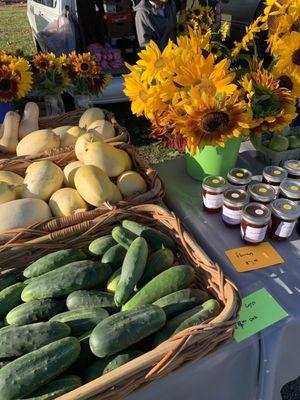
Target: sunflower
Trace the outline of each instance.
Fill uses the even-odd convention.
[[[177,38],[177,45],[174,44],[172,53],[177,56],[183,53],[185,58],[191,58],[200,54],[205,50],[209,51],[210,46],[211,34],[209,31],[205,35],[201,35],[201,33],[192,29],[189,27],[187,36],[181,36]]]
[[[266,29],[265,21],[265,17],[264,15],[260,15],[255,21],[248,26],[250,27],[246,27],[246,32],[241,42],[234,42],[235,46],[231,53],[233,57],[238,55],[239,54],[241,50],[249,51],[249,44],[254,41],[255,38],[257,34]]]
[[[95,78],[93,78],[91,83],[92,87],[91,89],[92,93],[96,94],[96,95],[102,92],[102,90],[106,88],[111,82],[112,78],[111,74],[107,74],[101,73]]]
[[[294,31],[288,34],[287,34],[281,39],[280,44],[276,50],[276,55],[278,58],[275,68],[283,72],[287,69],[289,69],[291,75],[299,79],[300,73],[300,33]]]
[[[271,71],[273,75],[275,80],[278,81],[279,85],[280,88],[284,88],[290,90],[292,94],[295,98],[300,98],[300,76],[298,77],[291,75],[289,68],[282,72],[281,71],[274,69],[276,70]]]
[[[18,97],[18,91],[19,77],[15,74],[13,72],[10,68],[4,65],[3,64],[0,68],[0,101],[3,102],[10,102],[14,100],[14,99]]]
[[[77,55],[71,54],[70,61],[72,68],[80,77],[85,78],[92,78],[97,76],[99,72],[99,68],[94,56],[90,53],[85,53]]]
[[[30,70],[30,66],[27,60],[23,59],[24,58],[20,58],[14,63],[12,63],[13,72],[19,77],[18,88],[18,98],[24,97],[30,90],[31,89],[32,79],[32,73]]]
[[[45,72],[52,68],[55,64],[56,56],[52,53],[45,54],[41,53],[39,53],[35,55],[33,59],[33,64],[36,69],[42,72]]]
[[[221,40],[224,41],[226,40],[227,36],[229,36],[230,30],[230,24],[226,21],[222,23],[221,30]]]

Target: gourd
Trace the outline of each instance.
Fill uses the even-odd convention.
[[[118,187],[120,191],[125,198],[133,195],[145,193],[147,190],[147,186],[145,181],[143,177],[138,173],[134,171],[126,171],[118,177],[117,184]]]
[[[95,121],[100,120],[104,120],[105,118],[105,116],[103,110],[97,107],[93,107],[85,111],[81,117],[79,123],[79,127],[81,128],[88,129],[89,126]]]
[[[15,153],[18,143],[18,132],[20,120],[20,116],[17,112],[11,111],[10,111],[6,113],[3,124],[3,134],[0,140],[0,150],[4,152],[11,153]]]
[[[27,102],[25,106],[23,116],[21,121],[19,127],[18,135],[20,140],[30,133],[39,130],[39,126],[38,122],[39,116],[39,108],[37,104],[33,102]]]
[[[101,169],[91,165],[84,165],[79,168],[76,173],[74,178],[75,186],[77,190],[83,199],[88,203],[96,207],[100,206],[104,201],[106,201],[112,197],[112,187],[111,182],[108,177]]]
[[[17,196],[17,194],[14,186],[9,184],[5,182],[1,182],[0,180],[0,204],[1,204],[15,200],[16,200]]]
[[[112,193],[111,197],[107,200],[113,203],[115,203],[121,201],[122,201],[123,198],[121,193],[118,187],[113,183],[111,183]]]
[[[63,181],[63,172],[57,165],[52,162],[47,160],[39,161],[32,164],[28,169],[24,180],[24,184],[22,192],[22,198],[38,198],[42,200],[48,200],[52,194],[62,187]]]
[[[124,151],[116,148],[111,145],[104,142],[96,142],[92,143],[88,143],[86,146],[86,150],[83,154],[83,160],[84,164],[88,165],[92,165],[96,166],[100,168],[110,177],[116,177],[123,173],[126,169],[126,166],[130,158],[128,154]]]
[[[94,121],[88,128],[88,131],[95,131],[102,136],[104,140],[113,138],[115,135],[115,131],[114,127],[109,121],[103,120],[96,120],[98,121]]]
[[[83,161],[83,157],[86,150],[88,144],[95,142],[103,142],[103,140],[99,134],[95,133],[86,133],[79,137],[76,142],[75,147],[75,153],[78,160]]]
[[[71,188],[62,188],[55,192],[51,197],[49,201],[49,205],[53,215],[56,217],[67,216],[73,215],[74,213],[82,211],[86,211],[88,208],[87,204],[75,189]]]
[[[0,181],[8,183],[8,184],[16,186],[15,189],[16,193],[18,198],[21,197],[22,191],[23,178],[19,175],[13,172],[2,170],[4,171],[0,171]]]
[[[60,137],[53,132],[52,130],[48,129],[43,130],[39,130],[31,133],[24,137],[19,143],[16,150],[17,155],[20,156],[40,154],[46,151],[53,148],[60,148]]]
[[[60,147],[64,148],[70,146],[75,145],[77,138],[86,132],[86,130],[81,128],[77,126],[63,126],[53,129],[53,130],[60,138]]]
[[[66,166],[63,171],[64,175],[64,184],[72,188],[75,188],[74,178],[75,174],[79,167],[83,165],[84,164],[80,161],[74,161]]]

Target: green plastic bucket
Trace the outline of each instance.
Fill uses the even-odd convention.
[[[192,156],[186,151],[186,165],[187,173],[194,179],[201,181],[207,176],[216,175],[226,178],[229,171],[236,166],[238,156],[242,138],[232,138],[227,141],[224,148],[220,146],[206,146],[201,150],[197,149],[196,155]]]

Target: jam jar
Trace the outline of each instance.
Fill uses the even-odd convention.
[[[253,202],[258,202],[262,204],[268,205],[269,204],[276,198],[276,194],[275,190],[271,185],[263,183],[255,183],[251,185],[250,185],[248,189],[250,197],[250,201]]]
[[[300,202],[300,183],[295,180],[290,179],[286,179],[281,183],[279,191],[279,198],[286,198],[293,201],[298,202]]]
[[[266,183],[270,185],[275,189],[276,195],[277,195],[279,191],[279,187],[282,181],[287,178],[287,172],[285,169],[275,166],[268,166],[264,168],[262,176],[263,176],[263,183]]]
[[[242,213],[241,232],[241,236],[244,241],[249,244],[257,244],[263,242],[265,238],[269,224],[271,216],[271,212],[269,208],[263,204],[257,203],[250,203],[245,206]]]
[[[249,201],[249,196],[247,192],[241,189],[230,189],[225,190],[223,196],[222,219],[225,225],[231,227],[235,227],[240,225],[242,218],[242,212],[244,207]]]
[[[223,202],[223,193],[226,187],[226,182],[224,178],[219,176],[208,176],[203,180],[202,187],[202,193],[204,210],[211,212],[217,212],[221,210]]]
[[[300,179],[300,161],[298,160],[289,160],[284,163],[284,167],[288,173],[288,178],[293,179]]]
[[[300,215],[300,206],[294,202],[287,199],[282,198],[274,201],[271,206],[272,217],[271,218],[271,223],[269,229],[269,236],[273,239],[279,241],[284,241],[288,239],[291,235],[293,231],[298,219]]]
[[[238,168],[234,168],[228,173],[227,178],[228,183],[233,187],[245,190],[252,179],[252,173],[246,169]]]

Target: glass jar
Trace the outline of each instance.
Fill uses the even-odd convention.
[[[44,98],[46,112],[47,116],[50,116],[61,115],[65,113],[65,109],[63,100],[61,96],[62,95],[45,95]]]
[[[251,185],[250,185],[248,189],[250,197],[250,201],[252,202],[256,202],[267,205],[271,203],[276,197],[276,193],[274,188],[271,185],[263,183],[255,183]]]
[[[236,227],[241,224],[242,216],[242,212],[244,207],[249,201],[249,196],[247,192],[241,189],[228,189],[224,192],[223,196],[222,219],[225,225],[229,227]]]
[[[300,179],[300,161],[296,160],[289,160],[285,162],[283,167],[288,173],[288,178],[293,179]]]
[[[300,207],[296,203],[292,201],[287,199],[282,198],[274,201],[271,206],[272,215],[271,219],[271,223],[269,229],[269,236],[273,239],[279,241],[285,241],[291,236],[298,219],[300,215]]]
[[[88,109],[93,107],[93,104],[92,99],[90,95],[74,95],[75,110],[76,109]]]
[[[250,203],[245,206],[242,213],[241,232],[241,236],[244,241],[249,244],[257,244],[263,242],[265,238],[270,220],[271,216],[271,212],[268,207],[262,204],[258,203]]]
[[[227,180],[230,185],[232,187],[241,189],[246,190],[248,184],[251,182],[252,178],[252,173],[246,169],[238,168],[234,168],[229,172],[227,176]]]
[[[275,189],[276,195],[277,195],[279,191],[279,187],[282,181],[287,178],[287,172],[285,169],[275,166],[268,166],[264,168],[262,176],[263,178],[263,183],[266,183],[270,185]]]
[[[295,180],[291,179],[285,179],[281,184],[279,190],[279,198],[285,198],[296,202],[300,202],[300,183]]]
[[[204,210],[210,212],[217,212],[221,210],[223,202],[223,193],[226,187],[226,183],[225,179],[219,176],[208,176],[203,180],[202,187],[202,193]]]

